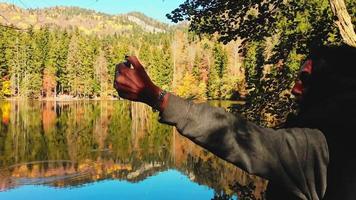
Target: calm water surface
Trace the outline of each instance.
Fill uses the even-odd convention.
[[[260,179],[246,174],[232,165],[221,160],[179,135],[175,129],[157,122],[158,115],[142,104],[123,101],[85,101],[65,102],[25,101],[0,101],[0,200],[33,199],[143,199],[151,200],[164,199],[185,199],[220,200],[244,198],[255,199],[261,198],[261,193],[265,187],[266,183]],[[217,106],[228,107],[232,102],[210,102]]]

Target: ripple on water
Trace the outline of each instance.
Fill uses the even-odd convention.
[[[71,185],[79,185],[86,182],[86,180],[90,179],[94,173],[94,169],[90,166],[78,166],[77,162],[69,160],[46,160],[42,161],[35,161],[15,164],[4,168],[0,169],[0,191],[3,191],[17,187],[25,185],[51,185],[59,187],[63,186],[67,187]]]

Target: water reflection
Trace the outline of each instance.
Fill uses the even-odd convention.
[[[252,176],[248,176],[242,171],[212,155],[178,134],[172,127],[157,123],[157,114],[142,104],[123,101],[82,101],[68,102],[12,101],[0,102],[0,114],[1,118],[0,131],[0,192],[0,197],[8,194],[9,190],[18,194],[34,185],[48,185],[39,190],[44,193],[54,187],[64,189],[82,186],[86,188],[89,182],[100,188],[103,183],[108,184],[107,180],[116,180],[111,184],[126,184],[130,183],[131,193],[135,193],[139,190],[146,190],[151,193],[152,188],[144,189],[138,187],[142,182],[146,182],[148,178],[165,177],[159,179],[161,184],[166,185],[172,181],[178,183],[184,179],[175,179],[171,172],[183,174],[190,183],[196,186],[201,185],[209,187],[213,191],[205,190],[208,196],[202,199],[231,199],[232,194],[240,194],[241,199],[245,195],[253,196],[248,199],[260,198],[266,184],[264,181]],[[161,195],[179,196],[181,194],[180,187],[170,193]]]

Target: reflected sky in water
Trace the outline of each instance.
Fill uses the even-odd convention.
[[[188,200],[205,199],[212,199],[214,195],[214,191],[208,187],[193,182],[186,176],[175,170],[169,170],[167,171],[158,173],[157,175],[150,177],[138,183],[131,183],[126,181],[108,180],[101,181],[94,184],[89,184],[79,187],[73,187],[57,189],[52,187],[37,185],[29,185],[0,193],[0,199],[18,200],[27,199],[49,199],[53,200],[76,199],[78,200],[83,199],[101,200],[102,199],[120,199],[124,200],[129,199],[139,199],[154,200],[161,199],[180,200],[184,199]],[[237,199],[235,196],[233,199]]]

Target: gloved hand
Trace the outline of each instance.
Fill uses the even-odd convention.
[[[161,111],[165,108],[167,102],[168,94],[166,94],[161,102],[159,102],[159,96],[162,91],[160,88],[153,83],[147,74],[144,68],[139,61],[135,56],[129,56],[125,59],[132,65],[132,69],[123,63],[118,64],[116,67],[114,86],[118,93],[120,97],[133,101],[143,102]]]

